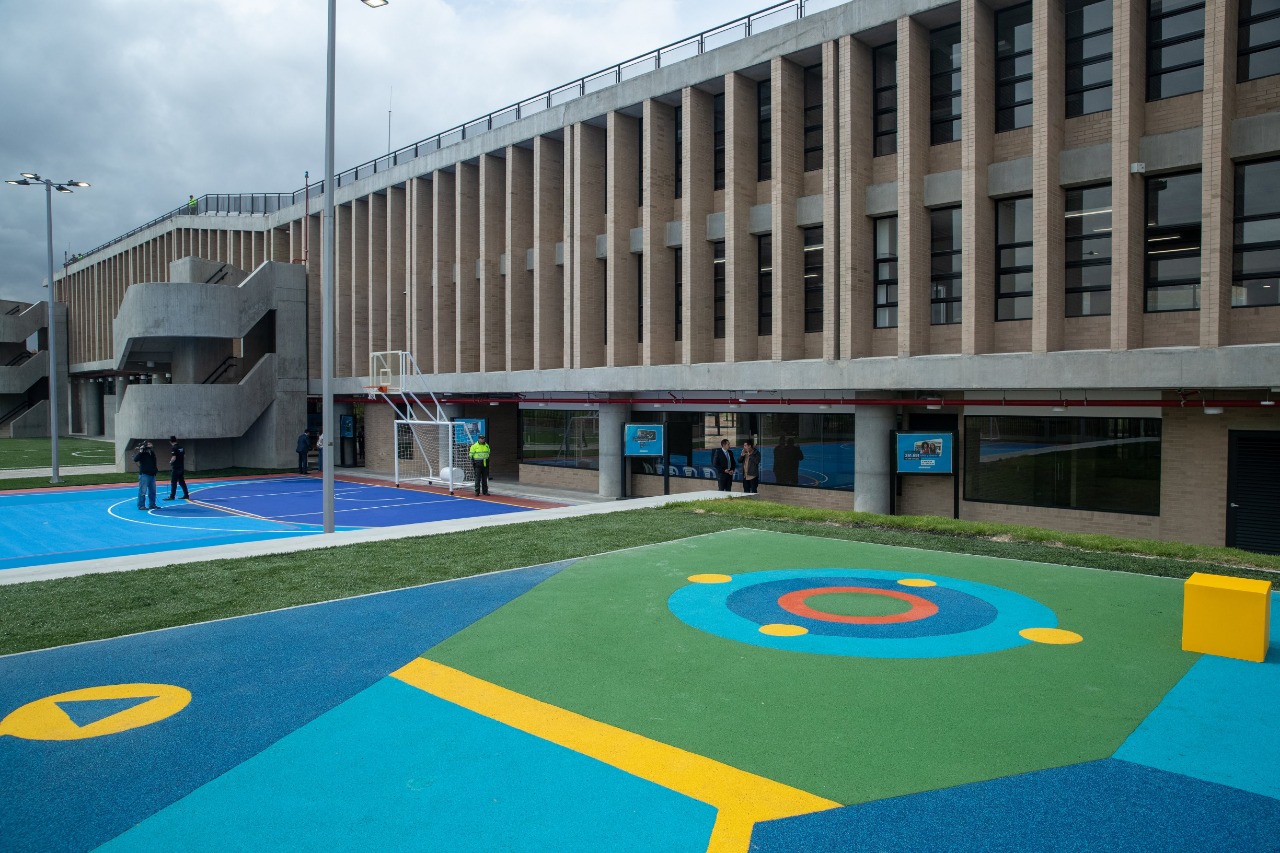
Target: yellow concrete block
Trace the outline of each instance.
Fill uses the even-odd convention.
[[[1196,572],[1184,583],[1184,617],[1182,646],[1183,650],[1258,662],[1264,661],[1269,645],[1269,631],[1271,582],[1215,575]]]

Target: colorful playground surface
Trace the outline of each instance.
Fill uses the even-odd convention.
[[[168,484],[159,484],[156,510],[139,510],[137,486],[78,487],[0,493],[0,570],[225,544],[313,535],[322,532],[322,482],[318,477],[280,476],[190,482],[190,500],[166,501]],[[335,526],[339,530],[392,526],[523,511],[530,508],[530,502],[473,499],[431,491],[335,480]]]
[[[387,593],[0,658],[0,837],[11,850],[378,849],[472,851],[551,851],[1146,850],[1209,851],[1275,849],[1280,835],[1280,736],[1269,717],[1280,701],[1280,647],[1258,664],[1181,651],[1182,583],[1169,579],[742,529]]]

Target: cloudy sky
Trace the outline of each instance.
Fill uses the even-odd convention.
[[[325,1],[317,0],[0,0],[0,27],[7,36],[0,57],[0,179],[31,171],[56,180],[85,180],[93,187],[53,197],[54,263],[59,268],[66,253],[83,253],[183,204],[190,194],[294,191],[324,173]],[[395,0],[381,9],[369,9],[357,0],[338,0],[336,169],[340,171],[387,153],[389,108],[392,150],[669,43],[769,6],[768,0]],[[0,185],[0,297],[42,300],[47,261],[44,188]]]

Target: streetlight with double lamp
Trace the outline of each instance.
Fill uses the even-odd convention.
[[[336,0],[328,0],[328,12],[325,148],[325,172],[322,238],[322,329],[321,378],[322,390],[321,455],[328,462],[322,466],[323,531],[331,534],[335,529],[335,498],[333,473],[337,459],[333,452],[334,420],[333,392],[335,303],[334,298],[335,248],[334,218],[335,212],[334,142],[335,132],[335,56]],[[390,0],[362,0],[369,7],[384,7]]]
[[[53,254],[52,205],[52,193],[55,189],[61,193],[73,193],[72,187],[83,188],[91,186],[86,182],[73,180],[54,182],[33,173],[21,173],[21,179],[9,179],[6,183],[17,186],[44,185],[46,189],[47,213],[47,270],[48,274],[47,319],[48,368],[49,372],[48,384],[51,450],[52,461],[50,483],[60,483],[58,453],[59,419],[58,404],[56,319],[54,309],[55,297]]]

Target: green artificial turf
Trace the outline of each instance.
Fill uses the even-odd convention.
[[[51,440],[47,438],[10,438],[0,439],[0,470],[47,467],[52,465]],[[104,465],[114,464],[115,459],[114,443],[109,441],[67,437],[59,437],[59,466]]]
[[[743,530],[732,531],[583,560],[427,652],[425,656],[526,695],[844,803],[861,802],[1109,757],[1198,657],[1180,650],[1181,584],[1167,579]],[[724,639],[687,626],[670,613],[666,599],[692,575],[809,567],[861,567],[957,577],[1016,591],[1055,610],[1061,627],[1084,635],[1077,645],[1031,644],[999,652],[947,658],[911,659],[854,658],[781,651]]]

